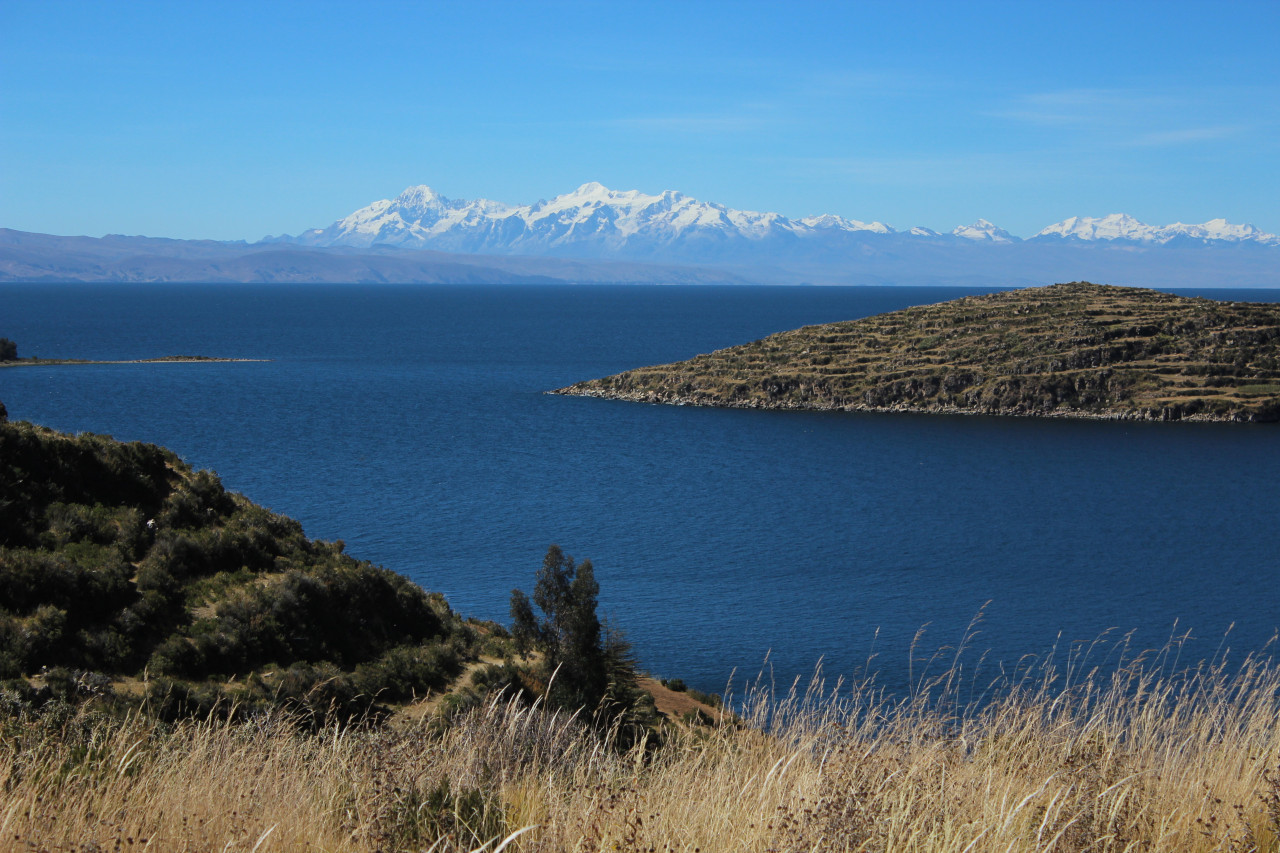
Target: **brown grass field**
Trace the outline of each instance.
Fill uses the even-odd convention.
[[[1175,668],[1177,644],[1107,672],[1043,663],[985,686],[983,702],[961,706],[958,698],[980,687],[960,664],[897,700],[872,686],[813,683],[775,692],[761,682],[730,702],[740,715],[717,724],[674,728],[661,749],[614,750],[607,736],[562,715],[499,698],[463,714],[447,726],[425,719],[396,726],[331,728],[310,734],[274,715],[234,724],[212,720],[163,725],[140,715],[113,721],[85,709],[4,723],[0,757],[0,849],[18,851],[474,851],[1138,851],[1280,850],[1280,669],[1264,657]]]

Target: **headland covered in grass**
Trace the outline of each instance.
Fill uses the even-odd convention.
[[[977,684],[961,658],[905,695],[887,695],[873,683],[749,684],[717,709],[672,678],[664,687],[638,679],[624,640],[591,621],[596,587],[589,566],[551,548],[531,596],[513,595],[514,630],[458,617],[441,597],[345,553],[342,545],[306,539],[298,523],[256,506],[162,448],[90,435],[70,436],[21,422],[0,427],[0,850],[325,850],[340,851],[581,850],[1275,850],[1280,844],[1280,669],[1266,657],[1177,664],[1176,645],[1156,654],[1128,654],[1121,666],[1089,669],[1084,658],[1017,669]],[[658,718],[653,698],[674,713]]]
[[[902,411],[1168,420],[1280,421],[1280,306],[1182,297],[1151,290],[1075,282],[964,298],[850,321],[801,328],[672,364],[640,368],[559,389],[554,393],[660,403],[748,408],[868,411]]]

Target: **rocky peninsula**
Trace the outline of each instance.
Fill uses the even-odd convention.
[[[668,404],[770,409],[919,412],[1119,419],[1280,422],[1280,305],[1182,297],[1153,290],[1074,282],[970,297],[850,321],[804,327],[676,363],[641,368],[563,388],[550,393]]]

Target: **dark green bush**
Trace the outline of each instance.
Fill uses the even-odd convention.
[[[476,670],[470,676],[471,685],[483,696],[494,692],[504,692],[509,695],[513,695],[518,691],[526,690],[522,671],[511,660],[498,664],[490,664]]]
[[[210,525],[218,519],[231,514],[235,508],[234,499],[223,489],[220,479],[212,472],[203,470],[194,473],[167,497],[156,520],[160,526],[176,528],[200,528]]]
[[[69,605],[78,595],[78,572],[66,559],[57,554],[25,549],[2,549],[0,553],[0,601],[11,612],[24,615],[43,603]]]
[[[230,694],[219,685],[208,683],[195,683],[166,678],[158,678],[149,680],[143,706],[158,718],[168,721],[194,717],[201,718],[242,716],[257,711],[257,706],[243,697]]]
[[[186,637],[174,635],[157,645],[151,655],[146,668],[152,673],[160,675],[191,678],[203,676],[208,668],[202,649],[196,643]]]
[[[374,662],[358,665],[355,671],[355,681],[361,692],[382,701],[402,701],[421,697],[446,687],[461,670],[461,660],[456,649],[448,645],[404,646],[391,649]]]

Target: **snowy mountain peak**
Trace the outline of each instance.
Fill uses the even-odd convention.
[[[580,203],[585,202],[608,203],[626,195],[625,193],[618,193],[597,182],[592,181],[583,184],[574,191],[557,196],[552,200],[567,203]]]
[[[448,202],[448,200],[439,195],[427,185],[411,186],[405,190],[394,200],[398,204],[406,207],[415,206],[424,206],[437,201]]]
[[[895,233],[894,229],[879,221],[868,223],[858,220],[853,220],[832,214],[825,214],[818,216],[812,216],[797,220],[800,224],[815,229],[831,229],[847,231],[868,231],[885,234]]]
[[[1250,224],[1233,224],[1222,218],[1215,218],[1199,225],[1178,223],[1166,226],[1165,230],[1173,233],[1203,240],[1252,241],[1273,244],[1280,244],[1280,237],[1262,231]]]
[[[618,191],[612,190],[597,182],[587,182],[571,192],[557,196],[548,204],[562,208],[586,204],[600,205],[604,204],[613,205],[620,204],[629,206],[650,204],[661,198],[660,196],[649,196],[636,191]]]
[[[1037,233],[1035,237],[1052,237],[1087,241],[1116,240],[1155,244],[1164,244],[1180,238],[1206,242],[1255,242],[1270,245],[1280,245],[1280,237],[1261,231],[1254,226],[1233,224],[1222,218],[1214,219],[1199,225],[1179,223],[1163,226],[1151,226],[1128,215],[1116,213],[1099,218],[1083,217],[1072,217],[1050,226]]]
[[[980,219],[970,225],[957,227],[951,233],[955,236],[970,240],[1000,243],[1013,242],[1016,238],[1005,230],[984,219]]]
[[[1072,217],[1050,226],[1037,233],[1035,237],[1050,236],[1088,240],[1112,240],[1119,239],[1147,241],[1153,239],[1156,229],[1126,214],[1114,213],[1100,218],[1088,217]]]

